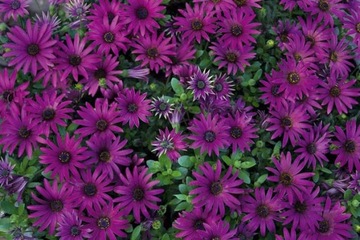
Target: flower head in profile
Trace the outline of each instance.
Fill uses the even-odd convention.
[[[13,174],[13,170],[15,166],[10,164],[8,158],[8,156],[6,156],[5,159],[1,159],[0,164],[0,186],[7,185],[8,185],[9,181],[11,181],[13,177],[12,174]]]
[[[179,152],[182,151],[186,151],[187,145],[181,133],[177,133],[174,129],[170,131],[169,131],[167,127],[164,131],[160,129],[159,134],[156,138],[156,140],[152,144],[155,148],[151,151],[157,152],[157,155],[161,155],[164,154],[168,157],[173,161],[177,161],[180,156],[181,156]]]
[[[139,168],[135,166],[132,171],[127,167],[125,171],[125,175],[120,174],[121,184],[115,187],[114,191],[120,195],[120,196],[115,199],[115,202],[119,202],[119,207],[124,208],[125,214],[132,212],[137,222],[141,222],[141,214],[146,218],[150,218],[149,209],[153,210],[157,210],[160,208],[155,204],[162,200],[156,195],[158,195],[165,191],[162,189],[153,189],[154,186],[160,182],[157,180],[151,181],[152,174],[147,174],[148,168]]]
[[[17,20],[18,17],[24,17],[24,16],[29,14],[28,10],[25,8],[29,7],[29,5],[31,1],[29,0],[3,0],[0,4],[0,13],[4,13],[4,20],[8,20],[11,18],[15,20]]]
[[[35,22],[39,24],[40,27],[44,25],[48,25],[50,27],[51,31],[53,31],[57,29],[61,23],[61,20],[57,17],[59,16],[54,15],[50,15],[50,12],[42,12],[42,14],[40,15],[36,14],[36,17]]]
[[[191,195],[195,195],[192,202],[196,208],[200,207],[205,206],[205,211],[212,211],[214,215],[219,212],[222,217],[225,213],[225,207],[228,207],[234,210],[239,207],[240,203],[237,197],[238,194],[241,194],[245,191],[239,187],[244,182],[237,177],[238,173],[232,174],[232,167],[229,167],[226,173],[221,177],[222,165],[219,159],[216,164],[216,169],[214,170],[211,165],[206,162],[198,168],[201,170],[202,174],[194,171],[192,175],[196,178],[188,184],[192,186],[197,186],[189,192]]]
[[[80,240],[87,239],[91,238],[91,229],[87,228],[85,228],[81,220],[78,215],[79,214],[77,211],[73,210],[74,211],[64,212],[58,223],[57,231],[56,236],[60,238],[60,240]]]

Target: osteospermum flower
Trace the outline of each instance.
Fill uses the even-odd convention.
[[[271,232],[275,232],[275,226],[274,221],[280,221],[277,212],[281,210],[282,208],[281,204],[277,196],[273,196],[273,192],[272,188],[269,188],[266,193],[264,187],[255,188],[255,197],[248,196],[244,198],[243,205],[243,210],[246,214],[242,219],[242,221],[249,221],[248,226],[249,230],[255,232],[260,227],[260,234],[265,237],[266,229]]]
[[[86,168],[83,162],[86,158],[84,155],[85,147],[81,147],[81,139],[75,139],[75,137],[70,137],[68,132],[63,140],[59,134],[57,134],[55,143],[49,139],[41,141],[48,146],[40,148],[42,152],[39,158],[39,162],[46,165],[44,172],[46,173],[51,172],[51,177],[55,178],[58,174],[60,181],[67,180],[72,176],[78,176],[78,169]]]
[[[187,144],[185,143],[184,138],[181,134],[182,133],[176,133],[174,129],[170,131],[166,127],[164,131],[160,129],[159,132],[159,136],[156,137],[156,142],[155,140],[152,144],[155,148],[151,151],[157,152],[158,157],[159,156],[165,153],[167,157],[173,161],[177,161],[180,156],[181,156],[179,152],[180,151],[186,151]]]
[[[213,115],[209,114],[205,117],[202,113],[196,118],[194,119],[192,123],[188,128],[192,133],[188,138],[194,141],[190,146],[191,148],[196,149],[200,147],[200,154],[206,153],[210,156],[214,153],[219,157],[219,150],[229,145],[228,139],[228,135],[226,131],[229,127],[225,124],[225,120],[218,115]]]
[[[141,67],[149,65],[150,69],[158,73],[160,68],[165,66],[168,63],[172,63],[170,56],[175,55],[174,51],[175,45],[170,43],[171,38],[164,37],[164,33],[161,33],[158,37],[156,33],[150,35],[146,35],[138,39],[133,45],[135,49],[131,52],[138,55],[135,60],[137,61],[141,61]]]
[[[354,168],[358,171],[360,171],[360,127],[357,126],[356,121],[353,119],[346,122],[346,131],[342,130],[339,126],[335,126],[336,131],[334,134],[337,140],[332,143],[339,148],[331,152],[337,155],[335,163],[340,163],[340,166],[343,166],[347,164],[349,171],[352,172]]]
[[[179,8],[179,11],[183,17],[174,17],[175,22],[174,25],[179,26],[179,29],[182,33],[182,37],[187,39],[191,42],[194,38],[199,44],[201,41],[201,39],[205,39],[206,41],[210,41],[209,34],[214,34],[216,26],[215,21],[216,19],[212,16],[214,15],[212,11],[206,7],[205,3],[199,4],[195,4],[193,8],[186,2],[186,11]]]
[[[51,185],[45,177],[44,182],[44,187],[36,186],[37,192],[42,196],[41,198],[37,197],[34,193],[31,193],[32,198],[39,204],[37,205],[31,205],[27,207],[32,213],[29,216],[29,218],[37,218],[33,225],[34,226],[39,226],[39,231],[41,232],[48,228],[49,228],[49,234],[53,234],[56,226],[60,221],[64,213],[71,211],[72,207],[69,197],[72,193],[72,189],[69,185],[65,184],[60,187],[59,188],[58,183],[55,179]]]
[[[88,151],[84,153],[88,158],[85,164],[89,166],[95,165],[102,173],[107,174],[111,179],[114,177],[114,173],[120,174],[119,166],[129,166],[129,161],[127,157],[132,151],[128,149],[123,149],[127,142],[127,140],[121,141],[120,136],[113,139],[106,136],[101,136],[99,137],[95,137],[86,142],[88,146]]]
[[[73,112],[73,110],[67,107],[71,102],[62,99],[66,96],[63,94],[57,96],[57,93],[55,91],[52,93],[43,92],[42,96],[38,95],[34,95],[36,100],[30,100],[27,102],[28,106],[27,105],[27,110],[33,118],[37,120],[41,125],[44,133],[47,138],[50,133],[50,128],[53,132],[57,132],[57,125],[65,127],[66,125],[64,120],[72,118],[68,114]]]
[[[172,62],[168,64],[166,64],[166,75],[167,77],[176,72],[178,68],[182,67],[185,65],[190,65],[189,59],[190,60],[195,58],[195,56],[196,50],[193,43],[187,40],[182,40],[181,42],[177,42],[175,37],[173,38],[172,39],[172,43],[173,43],[177,44],[174,50],[174,55],[170,56],[170,58]]]
[[[165,9],[165,6],[161,6],[162,0],[128,0],[129,5],[125,9],[125,16],[124,23],[128,25],[129,32],[131,32],[135,35],[139,33],[141,36],[145,36],[147,32],[154,33],[156,29],[160,28],[160,26],[155,19],[160,19],[165,17],[161,12]]]
[[[129,168],[125,168],[126,175],[120,175],[121,184],[115,187],[114,191],[120,195],[119,197],[115,199],[115,202],[119,202],[119,207],[124,209],[124,213],[128,214],[132,212],[136,221],[139,222],[141,221],[141,214],[146,218],[150,218],[150,215],[148,209],[157,210],[160,208],[155,204],[161,201],[161,199],[155,195],[161,194],[164,190],[162,189],[151,189],[161,181],[158,180],[150,181],[152,174],[147,174],[148,168],[138,168],[136,165],[131,172]]]
[[[216,10],[214,11],[218,13],[221,12],[226,12],[230,9],[234,8],[235,6],[235,4],[233,0],[221,0],[217,1],[209,0],[195,0],[192,2],[197,3],[201,3],[201,2],[205,3],[206,7],[210,9],[208,10]]]
[[[180,231],[180,232],[176,234],[176,237],[181,239],[188,240],[201,239],[199,232],[200,229],[204,229],[204,223],[209,224],[218,222],[220,218],[220,216],[215,214],[211,211],[204,211],[203,208],[195,208],[190,212],[183,211],[175,221],[172,226]]]
[[[32,159],[33,149],[37,149],[37,143],[39,140],[39,135],[40,131],[38,123],[34,119],[30,118],[24,107],[19,108],[15,103],[10,106],[9,112],[6,116],[1,124],[0,131],[0,143],[2,146],[2,152],[8,151],[10,155],[17,149],[18,157],[22,156],[25,151],[29,159]]]
[[[347,29],[347,35],[352,37],[353,38],[353,42],[358,44],[359,47],[360,43],[360,15],[358,11],[360,10],[360,6],[357,2],[357,7],[352,8],[348,8],[349,10],[349,14],[347,14],[343,20],[343,28],[346,29]]]
[[[190,77],[189,85],[188,89],[193,90],[194,100],[199,99],[205,99],[206,96],[213,93],[212,88],[212,84],[213,80],[212,76],[208,76],[210,75],[210,70],[202,72],[201,72],[200,68],[197,68],[196,72]]]
[[[12,19],[17,20],[18,17],[22,17],[28,14],[30,14],[29,13],[26,8],[29,6],[30,1],[28,0],[3,0],[0,4],[0,13],[4,13],[4,20],[9,20],[10,18],[14,18]]]
[[[292,145],[295,146],[299,140],[300,136],[306,134],[305,130],[311,127],[307,122],[309,117],[301,106],[294,107],[294,104],[284,104],[275,109],[270,110],[271,117],[266,120],[271,125],[266,129],[273,132],[271,139],[274,139],[279,136],[283,136],[282,146],[285,147],[289,139]]]
[[[103,206],[97,205],[95,204],[93,209],[88,209],[88,217],[82,217],[83,220],[88,223],[84,227],[92,230],[92,239],[108,239],[115,240],[117,236],[126,238],[127,234],[123,231],[129,227],[129,224],[127,220],[123,219],[125,216],[124,212],[121,210],[119,205],[114,206],[111,200],[110,202]]]
[[[254,13],[253,7],[254,8],[261,8],[261,6],[257,3],[261,1],[262,0],[234,0],[232,1],[236,4],[237,8],[243,9],[243,10]]]
[[[9,63],[9,66],[14,66],[17,71],[21,70],[25,73],[31,72],[35,76],[38,70],[42,68],[48,71],[49,67],[53,65],[52,60],[56,58],[53,53],[53,47],[56,43],[56,41],[51,39],[51,29],[46,25],[42,25],[41,28],[37,22],[33,27],[29,18],[26,23],[26,30],[24,30],[18,26],[13,27],[10,31],[7,36],[12,42],[4,44],[4,47],[11,49],[2,56],[12,58]]]
[[[286,100],[284,96],[284,91],[280,91],[280,84],[278,83],[274,83],[274,77],[266,73],[265,76],[266,76],[266,80],[261,80],[260,83],[264,86],[259,88],[263,93],[260,98],[261,99],[266,103],[264,104],[269,104],[270,109],[273,108],[277,108],[277,106],[282,106],[280,105],[286,104]]]
[[[355,97],[360,96],[360,88],[354,87],[356,81],[355,79],[348,81],[345,80],[339,81],[334,77],[332,76],[325,81],[321,81],[317,90],[319,99],[322,100],[322,105],[327,105],[327,114],[329,114],[333,111],[334,105],[339,114],[346,113],[348,112],[348,109],[352,109],[352,106],[358,103]]]
[[[219,74],[221,75],[216,75],[213,82],[213,91],[216,96],[216,98],[225,100],[230,98],[230,96],[234,93],[232,93],[234,90],[234,85],[225,74]]]
[[[169,99],[168,99],[163,96],[163,97],[154,98],[151,105],[152,107],[152,111],[156,112],[155,113],[155,116],[159,115],[159,118],[163,117],[167,120],[172,113],[173,111],[173,104],[169,102]]]
[[[315,57],[315,53],[311,45],[311,42],[307,41],[306,40],[303,34],[296,34],[290,36],[287,43],[284,43],[284,46],[287,51],[286,55],[288,58],[292,58],[296,60],[296,62],[300,62],[303,63],[309,67],[313,69],[318,69],[318,67],[316,64],[317,58]]]
[[[236,229],[231,229],[230,231],[230,224],[226,221],[220,220],[217,222],[211,222],[210,224],[204,223],[204,230],[199,230],[199,234],[201,238],[201,239],[208,240],[217,239],[226,240],[230,240],[235,239]]]
[[[239,45],[249,44],[249,42],[256,43],[256,42],[252,34],[259,34],[260,32],[254,28],[260,25],[260,23],[254,23],[253,21],[256,15],[248,12],[242,9],[232,9],[224,12],[224,16],[219,23],[220,31],[223,35],[221,36],[220,41],[225,44],[235,48]]]
[[[296,25],[296,24],[291,23],[288,19],[283,20],[285,21],[279,20],[278,23],[274,29],[277,35],[276,40],[280,43],[278,44],[281,50],[283,50],[285,49],[284,44],[289,42],[289,38],[291,35],[295,35],[300,33],[300,31]]]
[[[214,215],[219,212],[222,217],[225,213],[225,206],[229,207],[232,209],[236,209],[240,206],[240,202],[235,195],[241,194],[245,191],[239,187],[244,182],[237,177],[238,173],[232,174],[232,167],[229,167],[225,175],[221,176],[222,165],[219,159],[216,164],[216,169],[214,170],[211,165],[207,162],[198,167],[202,171],[202,175],[196,172],[192,172],[195,179],[188,184],[192,186],[197,186],[188,193],[195,196],[192,201],[195,207],[200,207],[205,206],[205,211],[212,211]]]
[[[8,156],[6,156],[5,159],[1,159],[0,164],[0,186],[7,185],[8,185],[9,181],[12,180],[12,176],[13,170],[15,166],[11,165],[8,160]]]
[[[86,101],[86,107],[81,107],[77,112],[81,118],[73,121],[81,127],[77,129],[75,133],[82,135],[83,137],[95,134],[97,136],[104,136],[115,137],[114,133],[118,133],[123,132],[123,129],[116,125],[123,120],[119,113],[116,109],[116,104],[111,104],[109,107],[108,100],[101,101],[101,99],[97,99],[95,102],[95,109]]]
[[[293,10],[296,6],[300,6],[298,7],[303,10],[306,9],[306,5],[307,1],[288,0],[280,0],[280,4],[281,4],[284,6],[284,10],[293,11]]]
[[[50,12],[42,12],[42,14],[40,15],[36,14],[36,17],[35,22],[39,24],[40,27],[44,25],[48,25],[50,27],[51,31],[53,31],[57,29],[61,23],[61,20],[55,15],[50,15]]]
[[[90,28],[97,23],[103,21],[104,17],[108,18],[109,22],[110,22],[116,17],[118,17],[119,22],[123,24],[124,18],[124,7],[123,3],[119,1],[101,0],[97,3],[93,3],[92,5],[92,9],[90,9],[90,13],[91,13],[87,18],[92,21],[88,24]]]
[[[334,25],[334,20],[333,15],[337,16],[338,18],[342,18],[344,15],[343,7],[344,9],[345,5],[341,3],[340,4],[341,0],[314,0],[312,1],[307,1],[307,5],[306,11],[311,13],[309,14],[313,15],[317,15],[317,17],[316,21],[318,22],[322,20],[323,20],[324,27],[325,26],[329,24],[332,26]]]
[[[240,69],[243,73],[245,70],[245,66],[250,66],[248,60],[253,58],[256,54],[251,52],[253,48],[247,45],[242,46],[241,44],[236,47],[226,46],[225,42],[220,41],[215,43],[209,48],[214,51],[215,57],[213,61],[216,62],[220,62],[218,68],[220,69],[226,66],[227,70],[227,74],[231,74],[236,75]]]
[[[140,122],[139,120],[144,121],[142,122],[148,123],[148,117],[152,115],[150,111],[151,105],[150,106],[151,101],[146,99],[147,94],[145,93],[141,94],[140,91],[136,91],[133,89],[125,89],[123,94],[120,95],[117,99],[119,111],[122,117],[122,123],[124,124],[129,123],[130,128],[133,128],[134,126],[139,127]]]
[[[96,68],[95,64],[102,60],[96,55],[91,53],[93,49],[93,45],[86,46],[87,40],[87,36],[80,40],[79,34],[75,34],[74,41],[72,41],[71,37],[67,33],[66,38],[66,44],[59,42],[59,48],[56,52],[58,58],[56,59],[57,65],[57,70],[63,70],[61,81],[67,78],[71,73],[76,82],[77,80],[78,82],[79,72],[84,78],[88,79],[88,70],[95,70]]]
[[[66,9],[70,17],[74,18],[80,22],[84,21],[88,12],[89,7],[90,9],[90,4],[86,4],[84,0],[67,0],[65,6]],[[72,24],[74,24],[73,22]]]
[[[104,174],[102,172],[98,167],[92,173],[91,169],[87,169],[82,171],[74,177],[71,183],[74,187],[73,193],[71,197],[75,206],[78,206],[81,212],[85,209],[90,210],[95,204],[104,206],[107,202],[113,200],[107,193],[113,190],[113,188],[110,184],[112,179],[108,177]]]
[[[60,240],[80,240],[87,239],[91,238],[90,229],[84,227],[83,223],[82,225],[82,221],[78,216],[78,212],[74,211],[70,211],[72,212],[64,212],[58,223],[57,232],[55,236],[59,237]]]

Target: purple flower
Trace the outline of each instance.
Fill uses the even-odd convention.
[[[329,24],[333,27],[334,23],[333,15],[337,16],[338,18],[342,18],[344,15],[343,7],[344,9],[345,5],[341,3],[340,4],[341,0],[313,0],[307,2],[308,6],[307,5],[306,11],[310,13],[312,15],[317,15],[317,17],[316,21],[319,22],[323,19],[323,25],[325,26]]]
[[[91,238],[90,229],[84,227],[81,220],[78,216],[78,212],[74,211],[70,212],[65,212],[60,219],[58,223],[57,231],[56,236],[57,236],[62,240],[82,240],[85,238],[87,239]]]
[[[234,89],[234,85],[231,81],[226,74],[219,74],[221,75],[216,75],[214,80],[213,83],[213,89],[212,87],[213,92],[216,96],[216,98],[226,100],[230,98],[233,93]]]
[[[193,90],[194,100],[199,99],[205,99],[205,97],[211,94],[213,94],[212,88],[213,88],[212,84],[213,80],[212,76],[208,76],[210,75],[210,70],[202,72],[200,68],[198,67],[196,71],[190,78],[189,85],[188,89]]]
[[[220,220],[221,221],[216,222],[204,223],[204,230],[200,230],[198,231],[201,238],[199,239],[208,240],[218,239],[221,240],[235,240],[237,239],[233,236],[236,234],[236,229],[229,230],[230,226],[228,222]]]
[[[170,131],[166,127],[165,131],[164,131],[160,129],[159,132],[159,136],[155,138],[157,139],[151,144],[155,147],[152,151],[156,151],[158,156],[165,154],[169,159],[173,161],[177,161],[180,156],[181,156],[179,152],[182,151],[186,151],[187,145],[181,133],[176,133],[174,129]]]
[[[163,117],[167,120],[172,113],[173,111],[173,104],[169,102],[169,100],[167,97],[163,96],[162,97],[154,98],[151,105],[152,105],[152,111],[156,112],[155,113],[155,116],[159,115],[159,118]]]
[[[8,160],[8,156],[6,156],[5,159],[1,159],[0,164],[0,186],[8,185],[9,183],[9,181],[11,181],[13,177],[13,172],[14,166],[10,164]]]
[[[26,8],[29,6],[30,0],[3,0],[0,4],[0,13],[4,13],[4,19],[6,20],[10,20],[8,19],[12,18],[16,21],[18,17],[24,17],[24,16],[29,14],[29,13]]]

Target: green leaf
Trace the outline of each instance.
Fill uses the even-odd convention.
[[[161,239],[162,240],[170,240],[170,237],[166,232]]]
[[[257,70],[257,71],[254,76],[253,79],[257,81],[258,80],[261,78],[262,74],[262,69],[261,69]]]
[[[175,194],[174,196],[178,199],[184,201],[186,201],[187,197],[185,194]]]
[[[320,172],[316,171],[314,177],[313,175],[313,180],[316,184],[318,182],[320,175],[319,177],[319,173]]]
[[[188,107],[190,108],[188,109],[190,113],[195,114],[199,114],[201,111],[200,107],[196,106],[190,106],[192,107]]]
[[[240,167],[246,169],[250,168],[256,165],[256,162],[253,158],[252,160],[244,162],[241,163]]]
[[[345,200],[349,200],[352,196],[352,191],[353,190],[349,189],[347,190],[346,190],[344,194],[344,198]]]
[[[1,209],[5,212],[9,214],[14,214],[16,212],[16,208],[15,208],[14,204],[7,200],[5,200],[1,202]]]
[[[249,184],[251,183],[250,176],[249,178],[249,173],[246,171],[240,171],[238,176],[240,176],[238,177],[244,181],[244,183]]]
[[[279,143],[278,141],[274,147],[272,156],[278,156],[280,152],[281,147],[281,143],[279,140]]]
[[[180,193],[183,193],[184,194],[189,192],[189,187],[185,184],[181,184],[180,183],[179,188]]]
[[[163,166],[167,169],[171,169],[172,162],[171,161],[171,160],[164,154],[160,156],[159,161],[161,165],[162,166]]]
[[[176,94],[180,95],[180,94],[184,93],[184,90],[178,79],[174,78],[171,79],[171,84],[172,88]]]
[[[12,226],[12,224],[10,222],[10,218],[0,218],[0,232],[8,232],[9,230]]]
[[[262,175],[258,178],[256,182],[258,182],[260,184],[264,183],[268,176],[268,174],[264,174]]]
[[[178,161],[179,165],[183,167],[190,168],[195,164],[191,161],[189,156],[183,156],[179,158]]]
[[[183,179],[187,174],[188,172],[187,168],[181,167],[180,166],[177,170],[181,172],[182,176]]]
[[[140,234],[142,227],[143,226],[139,225],[133,230],[131,237],[131,240],[135,240],[140,239]]]
[[[233,160],[227,156],[225,155],[221,157],[224,162],[229,166],[232,166],[233,164]]]
[[[171,175],[172,175],[172,177],[176,178],[181,176],[182,175],[181,172],[176,170],[177,171],[173,171]]]
[[[181,211],[189,207],[190,204],[187,202],[181,202],[179,205],[178,204],[174,210],[175,211]]]
[[[320,169],[319,167],[320,171],[321,171],[328,174],[332,174],[332,171],[324,167],[321,167]]]
[[[77,124],[73,123],[72,123],[68,126],[67,130],[68,132],[72,132],[76,130],[78,126]]]

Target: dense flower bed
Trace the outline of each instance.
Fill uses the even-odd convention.
[[[0,7],[0,224],[0,235],[9,239],[100,239],[219,240],[242,239],[326,240],[359,239],[360,227],[360,107],[358,102],[360,95],[360,0],[276,0],[272,1],[250,0],[138,0],[118,1],[50,0],[48,7],[46,2],[22,0],[0,0]]]

